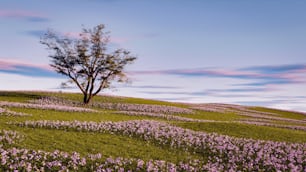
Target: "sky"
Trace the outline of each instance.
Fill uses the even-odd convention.
[[[105,94],[146,98],[168,101],[198,103],[226,103],[277,108],[299,111],[306,111],[306,1],[300,0],[231,0],[220,0],[216,1],[206,0],[104,0],[0,0],[0,90],[36,90],[59,91],[78,91],[77,89],[61,90],[60,85],[66,78],[52,71],[48,52],[39,42],[42,35],[49,29],[65,34],[72,34],[79,33],[83,27],[90,28],[103,23],[110,32],[111,40],[109,47],[126,49],[138,57],[134,64],[127,66],[126,71],[129,77],[130,82],[123,84],[113,83],[114,87],[101,92]]]

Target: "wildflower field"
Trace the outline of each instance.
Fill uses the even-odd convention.
[[[69,93],[27,92],[0,92],[0,171],[118,171],[234,171],[306,171],[306,114],[298,112],[284,111],[260,107],[252,107],[223,104],[183,104],[133,98],[102,96],[95,97],[92,103],[85,106],[81,104],[82,95]]]

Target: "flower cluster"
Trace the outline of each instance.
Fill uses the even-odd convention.
[[[210,112],[225,113],[228,111],[228,108],[224,107],[216,106],[219,104],[198,104],[200,105],[191,106],[192,109],[203,111]]]
[[[134,104],[120,103],[97,103],[92,105],[100,108],[113,110],[126,111],[131,111],[146,112],[153,113],[172,114],[191,114],[194,112],[190,109],[177,107],[172,106],[160,105],[139,104]]]
[[[255,125],[262,126],[268,126],[280,128],[284,128],[288,129],[299,130],[306,131],[306,126],[289,125],[284,125],[272,123],[266,122],[253,121],[251,120],[252,121],[244,120],[239,121],[242,123]]]
[[[172,106],[160,105],[138,104],[117,103],[94,103],[94,102],[87,105],[90,106],[95,107],[112,110],[129,111],[145,112],[152,113],[162,113],[166,114],[183,113],[187,113],[189,114],[194,112],[190,109],[177,107]],[[84,106],[81,103],[69,100],[67,100],[55,97],[45,97],[38,99],[34,100],[30,100],[30,103],[39,104],[43,105],[44,104],[54,105],[75,106]]]
[[[10,145],[14,143],[15,143],[15,141],[21,138],[21,135],[14,131],[4,130],[0,130],[0,149],[3,146]]]
[[[1,108],[0,106],[0,115],[9,116],[31,116],[31,114],[28,114],[20,112],[16,112],[8,110],[4,108]]]
[[[70,100],[65,99],[57,97],[45,96],[46,97],[42,97],[38,99],[30,100],[28,101],[29,103],[40,104],[58,105],[65,106],[80,106],[81,104],[81,103]]]
[[[56,129],[73,129],[79,131],[106,132],[114,134],[120,134],[140,138],[147,141],[152,141],[160,145],[165,145],[173,148],[177,148],[203,155],[208,157],[208,162],[205,166],[209,169],[214,169],[217,171],[297,171],[306,171],[306,144],[291,144],[283,142],[261,141],[260,140],[244,139],[237,138],[215,134],[209,134],[202,132],[198,132],[170,125],[166,123],[154,121],[142,120],[141,121],[111,122],[97,123],[93,122],[65,121],[28,121],[18,124],[22,126],[51,128]]]
[[[26,103],[10,102],[4,101],[0,101],[0,107],[11,107],[28,108],[40,109],[49,110],[65,111],[68,112],[98,112],[92,109],[78,107],[64,106],[60,105],[44,104],[38,104]]]
[[[6,111],[6,109],[0,107],[0,114],[3,113],[7,112]]]
[[[21,149],[13,147],[7,148],[8,147],[15,142],[15,140],[20,138],[19,134],[12,131],[0,130],[0,170],[3,171],[55,171],[98,171],[102,172],[107,171],[146,171],[208,171],[207,167],[199,160],[193,160],[186,163],[182,162],[175,164],[161,160],[156,160],[144,161],[140,159],[130,159],[118,157],[119,158],[103,158],[101,154],[90,154],[85,157],[80,156],[76,151],[70,154],[65,152],[61,152],[57,150],[53,152],[38,151],[25,149]]]
[[[73,170],[77,170],[79,166],[84,166],[86,162],[84,158],[80,158],[80,154],[74,153],[71,155],[57,151],[50,153],[42,151],[35,151],[31,150],[14,148],[4,149],[0,148],[1,157],[0,160],[1,160],[0,169],[4,171],[29,171],[27,172],[34,171],[58,171]]]
[[[102,158],[101,154],[93,155],[89,155],[86,157],[82,157],[77,153],[75,152],[71,154],[63,152],[57,151],[51,152],[39,151],[23,149],[12,148],[8,149],[2,149],[0,146],[0,161],[1,159],[0,169],[4,171],[28,171],[26,172],[35,171],[87,171],[108,172],[112,172],[116,171],[120,172],[131,171],[146,171],[150,172],[167,171],[212,171],[207,168],[207,165],[203,165],[201,161],[195,160],[186,163],[182,162],[177,164],[160,160],[154,160],[144,161],[140,159],[129,159],[120,157],[116,158],[108,157],[110,158]]]
[[[114,113],[123,114],[124,114],[132,116],[143,116],[154,117],[163,118],[169,120],[173,120],[187,122],[216,122],[218,121],[211,120],[207,120],[195,119],[189,118],[178,116],[171,115],[167,114],[151,113],[147,112],[128,111],[118,111]]]

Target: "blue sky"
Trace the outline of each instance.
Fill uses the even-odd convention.
[[[49,62],[47,50],[39,42],[39,37],[49,28],[65,34],[74,34],[80,32],[82,25],[89,28],[102,23],[106,25],[106,29],[111,31],[111,47],[128,49],[138,57],[137,61],[126,69],[132,83],[124,84],[114,84],[115,89],[105,90],[104,93],[116,95],[140,97],[171,101],[204,103],[211,102],[267,106],[271,107],[302,111],[306,111],[306,1],[298,0],[259,0],[255,1],[237,0],[230,1],[226,0],[211,1],[207,0],[116,0],[29,0],[25,1],[15,0],[0,0],[0,90],[44,90],[59,91],[58,87],[65,78],[54,73],[48,66]]]

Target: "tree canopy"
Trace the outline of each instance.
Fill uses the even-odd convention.
[[[117,49],[112,52],[111,53],[108,46],[110,41],[109,32],[104,32],[105,26],[101,24],[89,29],[83,28],[82,32],[77,36],[72,37],[63,35],[50,30],[42,37],[40,42],[44,45],[46,45],[48,50],[50,50],[51,66],[56,72],[69,77],[71,83],[75,83],[84,95],[83,102],[84,104],[88,104],[92,98],[102,90],[109,87],[112,81],[124,82],[126,78],[126,73],[123,71],[127,64],[131,64],[137,58],[128,51],[123,49]]]

